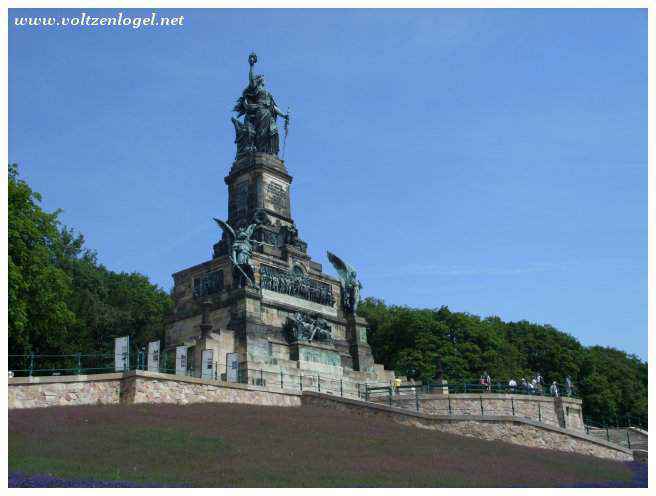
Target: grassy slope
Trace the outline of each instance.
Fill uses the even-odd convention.
[[[483,441],[402,426],[384,419],[365,419],[345,413],[319,408],[288,408],[233,405],[201,404],[189,406],[150,405],[67,407],[9,411],[9,469],[71,478],[118,479],[136,482],[213,487],[302,486],[385,486],[389,487],[488,486],[558,486],[630,479],[631,473],[625,465],[589,457],[519,447],[503,443]]]

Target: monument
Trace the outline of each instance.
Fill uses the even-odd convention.
[[[327,257],[339,276],[326,275],[321,264],[312,259],[293,220],[290,193],[292,179],[283,160],[279,159],[280,144],[279,117],[283,119],[286,132],[290,114],[282,112],[265,86],[264,76],[253,74],[257,58],[254,53],[249,56],[248,84],[234,107],[237,116],[231,118],[235,129],[236,157],[224,181],[228,188],[228,216],[226,220],[214,219],[221,232],[221,239],[214,245],[212,259],[173,274],[174,310],[166,331],[166,350],[185,345],[189,347],[187,356],[192,357],[194,376],[206,377],[210,355],[214,361],[216,379],[238,378],[242,382],[264,385],[298,379],[298,385],[317,376],[340,383],[389,382],[395,376],[374,361],[367,339],[367,321],[356,314],[361,286],[353,267],[329,251]],[[339,237],[340,231],[336,227],[334,235]]]

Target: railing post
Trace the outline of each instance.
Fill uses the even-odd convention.
[[[607,441],[610,442],[609,431],[607,424],[606,427],[606,431],[607,437]]]
[[[484,414],[483,401],[483,397],[481,394],[480,399],[480,405],[481,413],[482,417]]]
[[[217,380],[218,380],[218,362],[214,362],[214,379]],[[166,362],[164,362],[165,368],[165,372],[166,370]]]
[[[391,408],[392,404],[392,387],[390,384],[389,389],[389,405]]]
[[[541,406],[539,400],[538,402],[538,410],[539,418],[539,422],[542,422],[541,411]]]
[[[282,390],[284,386],[283,385],[283,372],[281,369],[280,374],[280,380],[281,388]]]
[[[343,397],[343,380],[344,379],[340,378],[340,396]]]
[[[302,374],[299,374],[299,384],[300,390],[302,393],[303,387]]]
[[[511,395],[511,402],[512,412],[512,416],[515,416],[515,413],[514,400]]]
[[[416,407],[416,411],[418,412],[420,411],[420,407],[418,395],[418,391],[416,387],[415,388],[415,393]]]
[[[629,449],[631,449],[631,444],[630,439],[629,430],[628,427],[626,431],[627,437],[627,444]]]
[[[448,397],[448,413],[450,417],[452,414],[452,410],[450,397]]]
[[[261,368],[260,371],[260,386],[263,387],[263,372]]]
[[[34,353],[32,352],[31,351],[29,357],[29,361],[28,370],[29,376],[32,376],[32,374],[34,367]]]
[[[80,375],[81,373],[81,355],[78,351],[78,353],[76,353],[77,363],[76,375]]]
[[[318,373],[317,376],[318,382],[317,380],[318,388],[318,392],[322,391],[321,390],[320,376]]]
[[[368,383],[365,383],[365,401],[369,401],[369,390]]]

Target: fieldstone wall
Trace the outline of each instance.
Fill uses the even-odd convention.
[[[115,404],[120,402],[123,373],[106,374],[54,377],[37,377],[15,378],[9,379],[8,392],[8,408],[34,408],[55,406],[99,404]]]
[[[313,392],[304,392],[302,398],[303,404],[334,408],[366,416],[381,415],[403,424],[421,428],[435,430],[493,441],[501,441],[529,447],[548,449],[623,461],[633,460],[633,455],[631,451],[620,446],[587,436],[579,432],[566,430],[556,426],[547,425],[528,419],[509,416],[435,415],[414,412],[399,408],[336,397]]]
[[[170,403],[183,404],[208,402],[217,403],[235,403],[274,406],[297,407],[301,405],[300,393],[276,391],[268,388],[236,384],[230,384],[218,381],[204,380],[189,377],[172,379],[171,375],[154,373],[139,373],[125,378],[125,387],[132,403]]]
[[[270,388],[213,381],[141,371],[134,371],[126,373],[119,373],[75,376],[10,378],[8,388],[8,408],[33,408],[53,406],[130,403],[170,403],[183,404],[203,402],[219,402],[293,407],[301,405],[300,394],[292,391],[282,391]]]
[[[532,420],[546,424],[584,432],[584,428],[581,410],[581,400],[573,398],[556,398],[534,395],[522,395],[487,393],[481,394],[464,393],[452,394],[425,394],[418,391],[416,395],[404,391],[400,394],[370,398],[374,402],[389,406],[399,407],[431,415],[464,415],[487,416],[513,416]]]

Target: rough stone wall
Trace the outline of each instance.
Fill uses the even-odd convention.
[[[543,425],[530,420],[513,417],[491,416],[445,416],[441,417],[412,412],[377,404],[365,403],[342,398],[333,398],[326,395],[305,392],[302,398],[303,404],[333,408],[366,416],[380,415],[406,425],[427,429],[435,430],[493,441],[501,441],[524,446],[569,452],[623,461],[632,460],[633,456],[630,450],[594,439],[574,431],[567,431],[558,427]]]
[[[301,405],[300,393],[286,391],[281,393],[271,389],[240,385],[227,384],[216,381],[205,381],[194,378],[178,378],[172,375],[143,372],[125,374],[121,373],[88,376],[68,376],[60,378],[44,377],[10,379],[8,390],[8,405],[9,409],[92,404],[169,403],[183,404],[203,402],[219,402],[293,407]]]
[[[68,378],[54,379],[50,377],[46,378],[33,377],[31,381],[26,378],[16,382],[8,384],[8,408],[34,408],[56,406],[98,404],[119,404],[121,391],[121,380],[122,374],[118,374],[103,374],[96,376],[92,379],[85,379],[72,381]],[[76,376],[85,378],[88,376]]]
[[[392,406],[413,410],[417,412],[417,398],[419,405],[419,411],[431,415],[490,415],[513,416],[530,419],[547,424],[564,427],[558,417],[558,406],[551,397],[518,395],[494,394],[432,394],[428,395],[419,393],[416,399],[414,394],[407,393],[392,396]],[[381,404],[390,405],[388,395],[381,395],[371,400]],[[579,425],[572,420],[572,429]],[[582,421],[578,429],[583,430]]]
[[[292,407],[301,405],[300,395],[293,393],[273,392],[263,388],[257,389],[250,387],[220,384],[215,381],[203,381],[191,379],[185,380],[172,380],[166,377],[160,378],[134,376],[127,379],[134,392],[133,403],[168,403],[183,404],[208,402],[219,403],[232,403]]]

